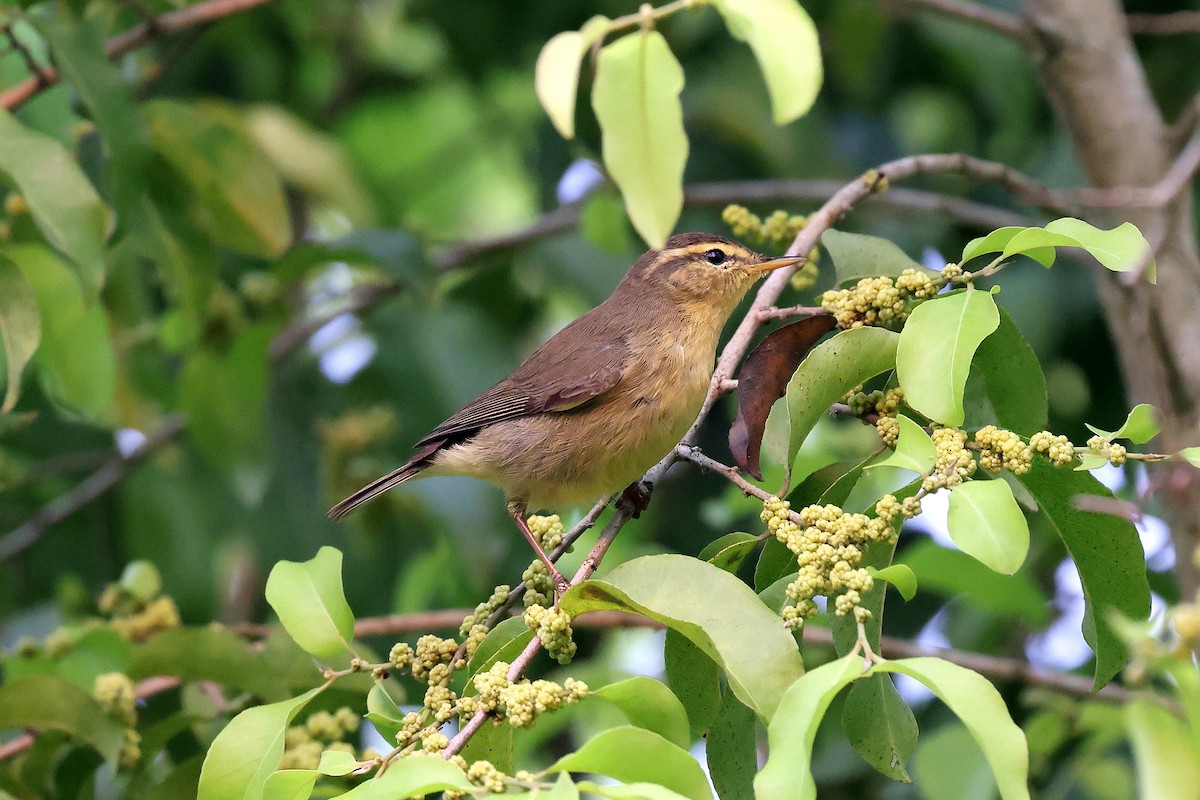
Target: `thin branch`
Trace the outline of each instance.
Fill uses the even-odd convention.
[[[1200,33],[1200,11],[1179,11],[1159,14],[1147,13],[1132,13],[1125,16],[1129,32],[1133,34],[1160,35],[1169,35],[1195,33]]]
[[[279,362],[304,345],[310,338],[333,320],[346,314],[357,314],[373,308],[402,290],[406,286],[401,280],[356,287],[342,303],[327,311],[314,315],[300,318],[274,336],[269,345],[269,354],[271,362]]]
[[[685,460],[690,461],[705,470],[716,473],[721,475],[743,492],[747,496],[752,496],[760,500],[765,501],[771,498],[772,494],[751,483],[742,477],[740,471],[737,467],[725,464],[703,453],[693,445],[680,443],[675,449],[676,455]]]
[[[1152,186],[1144,187],[1093,188],[1076,190],[1081,202],[1090,207],[1124,207],[1157,208],[1170,204],[1190,183],[1200,165],[1200,123],[1193,127],[1191,135],[1161,179]]]
[[[1022,17],[996,9],[982,3],[969,0],[889,0],[895,5],[937,12],[943,16],[969,23],[977,27],[997,33],[1010,39],[1025,47],[1031,46],[1033,35],[1031,30]]]
[[[0,563],[8,560],[34,545],[48,530],[107,493],[134,467],[178,436],[185,429],[182,415],[171,415],[136,448],[126,455],[118,455],[81,482],[75,488],[46,504],[29,519],[0,538]]]
[[[158,16],[153,22],[143,22],[107,41],[105,47],[106,56],[111,60],[119,57],[150,41],[156,35],[172,34],[188,28],[206,24],[237,13],[265,4],[271,0],[209,0],[192,6]],[[62,77],[57,69],[48,67],[26,80],[0,92],[0,107],[12,110],[23,104],[44,89],[58,83]]]
[[[794,317],[804,317],[813,316],[818,314],[825,313],[825,309],[819,306],[814,307],[810,306],[797,305],[786,307],[771,307],[760,310],[757,314],[762,322],[779,319],[788,319]]]
[[[39,64],[28,48],[16,35],[11,22],[3,26],[4,34],[10,44],[10,50],[19,54],[24,62],[26,67],[33,76],[33,81],[41,88],[49,85],[48,68]]]
[[[436,261],[437,270],[443,272],[459,269],[480,258],[515,249],[532,241],[571,231],[578,225],[581,209],[579,203],[562,206],[540,217],[531,225],[509,234],[456,244],[444,251]]]

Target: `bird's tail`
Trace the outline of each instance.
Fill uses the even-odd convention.
[[[326,513],[331,520],[339,520],[361,505],[371,500],[395,486],[415,476],[428,466],[427,462],[422,463],[414,459],[393,471],[371,482],[334,506]]]

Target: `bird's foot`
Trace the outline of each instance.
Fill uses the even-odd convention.
[[[640,518],[641,513],[648,508],[651,496],[653,485],[645,482],[638,481],[629,485],[623,492],[618,502],[618,506],[628,511],[633,518]]]

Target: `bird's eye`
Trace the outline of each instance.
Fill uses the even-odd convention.
[[[712,249],[704,252],[704,257],[707,262],[713,265],[719,265],[725,262],[727,255],[725,252],[719,249]]]

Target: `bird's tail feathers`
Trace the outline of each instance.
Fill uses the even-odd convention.
[[[339,520],[363,504],[382,494],[391,488],[415,476],[427,467],[428,463],[416,463],[416,459],[371,482],[334,506],[326,513],[331,520]]]

